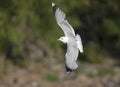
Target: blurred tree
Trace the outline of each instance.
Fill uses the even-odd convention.
[[[23,55],[24,53],[27,56],[23,48],[21,51],[21,47],[25,45],[26,42],[30,43],[34,38],[34,41],[39,38],[44,40],[44,42],[48,43],[49,46],[53,48],[53,50],[59,48],[58,44],[56,44],[56,39],[63,33],[56,23],[52,11],[51,2],[53,1],[43,0],[19,0],[21,1],[13,0],[0,0],[0,54],[6,54],[7,56],[8,52],[9,54],[10,55],[5,57],[12,57],[11,60],[12,61],[16,60],[18,57],[18,61],[20,59],[26,60],[25,59]],[[76,1],[78,0],[73,0],[69,1],[69,0],[64,1],[60,1],[56,0],[55,3],[59,5],[61,9],[65,12],[67,16],[66,18],[74,28],[76,32],[80,34],[82,38],[84,47],[85,50],[90,49],[92,50],[90,51],[85,51],[86,53],[84,54],[86,58],[86,60],[93,60],[91,61],[97,60],[97,56],[95,59],[94,57],[98,55],[102,55],[101,51],[105,52],[105,50],[108,55],[109,51],[104,48],[111,47],[113,47],[119,49],[120,45],[120,11],[119,13],[120,7],[120,1],[118,0],[82,0]],[[95,46],[92,44],[91,46],[91,42],[95,44]],[[11,48],[10,52],[7,51]],[[96,52],[97,48],[99,51]],[[92,55],[94,52],[94,56]],[[100,56],[104,58],[106,57]],[[100,54],[99,53],[100,50]]]

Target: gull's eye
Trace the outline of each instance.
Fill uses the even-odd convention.
[[[60,39],[63,40],[63,38]]]

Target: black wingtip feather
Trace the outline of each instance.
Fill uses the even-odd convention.
[[[52,1],[52,6],[54,14],[55,14],[56,9],[58,9],[58,6],[54,3]]]
[[[73,70],[68,67],[67,68],[67,64],[66,66],[65,64],[66,70],[67,73],[71,73],[73,71],[75,70]]]

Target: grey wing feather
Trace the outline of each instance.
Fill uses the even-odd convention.
[[[72,27],[65,18],[65,14],[55,5],[54,4],[53,9],[57,23],[62,29],[63,31],[66,36],[73,35],[75,36],[75,33],[73,28]]]
[[[77,61],[77,59],[79,51],[75,43],[73,46],[73,44],[67,43],[67,51],[65,57],[66,57],[66,61],[70,62],[73,61]]]
[[[65,56],[66,58],[66,66],[72,70],[76,69],[78,66],[76,62],[77,60],[79,50],[78,49],[76,45],[74,44],[75,45],[67,43],[67,52]]]

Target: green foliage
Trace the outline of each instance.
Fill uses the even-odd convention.
[[[63,35],[63,31],[59,28],[55,20],[51,5],[52,0],[20,0],[19,2],[16,0],[0,0],[0,54],[6,54],[12,43],[13,46],[14,44],[14,49],[11,50],[11,57],[13,57],[11,61],[14,61],[17,56],[18,59],[16,60],[23,59],[16,63],[23,62],[25,58],[21,55],[25,54],[27,57],[27,54],[23,51],[25,50],[20,51],[20,46],[24,47],[24,43],[26,42],[30,42],[31,39],[41,38],[42,39],[54,50],[59,48],[56,39]],[[120,16],[119,7],[120,1],[116,0],[117,1],[111,0],[102,1],[100,0],[80,0],[78,1],[74,0],[68,1],[70,0],[62,1],[58,0],[54,2],[65,12],[67,16],[66,18],[69,22],[77,31],[76,33],[80,33],[83,41],[83,38],[85,42],[84,49],[85,50],[83,56],[85,60],[92,62],[99,62],[103,60],[106,56],[106,53],[110,53],[103,49],[106,46],[110,45],[111,42],[114,42],[114,47],[118,47],[119,50],[120,46],[119,44],[120,42]],[[109,47],[113,47],[113,45]]]
[[[100,68],[98,71],[97,75],[100,76],[104,76],[110,74],[110,75],[114,75],[115,73],[114,69],[112,68]]]
[[[80,74],[82,70],[81,66],[79,67],[75,70],[75,74],[78,75]]]
[[[54,73],[48,73],[45,77],[46,80],[51,81],[58,81],[59,79],[58,75]]]
[[[104,68],[106,67],[100,67],[102,68],[97,68],[99,69],[95,71],[97,72],[89,72],[87,76],[92,78],[97,76],[102,77],[108,75],[115,75],[116,72],[115,72],[114,68],[108,68],[110,67],[106,68],[108,67]]]
[[[91,42],[87,44],[84,49],[84,53],[85,59],[83,59],[94,63],[98,63],[103,61],[106,57],[108,57],[106,52],[99,47],[96,43]]]
[[[119,27],[114,21],[110,20],[104,20],[104,26],[103,24],[105,31],[106,34],[111,36],[116,35],[118,35],[120,31],[120,28]]]

